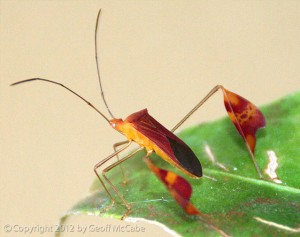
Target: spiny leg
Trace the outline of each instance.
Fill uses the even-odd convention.
[[[217,85],[183,118],[180,122],[175,125],[171,131],[174,132],[178,128],[197,110],[214,94],[220,89],[223,91],[225,107],[230,118],[233,123],[241,136],[244,140],[251,156],[253,163],[260,178],[263,177],[254,155],[254,151],[256,142],[255,134],[258,129],[265,126],[265,120],[262,114],[257,107],[247,100],[240,96],[234,93],[227,90],[221,85]]]
[[[140,147],[128,155],[107,167],[102,171],[102,175],[105,179],[110,185],[123,202],[127,208],[128,209],[122,217],[121,219],[123,220],[130,212],[131,211],[131,207],[121,194],[119,192],[117,189],[108,178],[107,179],[106,173],[118,165],[119,165],[123,162],[130,158],[135,154],[140,151],[144,149],[143,147]]]
[[[117,147],[118,147],[129,142],[128,140],[120,142],[114,144],[113,146],[114,152],[117,152]],[[122,174],[123,179],[123,183],[126,184],[126,178],[124,170],[122,166],[122,164],[120,164],[120,167]],[[117,154],[116,157],[117,157],[117,161],[121,160],[119,158],[119,154]]]
[[[125,146],[123,147],[119,150],[110,155],[104,159],[102,160],[94,166],[94,171],[100,182],[104,188],[110,198],[112,202],[113,203],[109,206],[114,205],[112,204],[116,201],[114,199],[108,190],[102,179],[100,177],[97,171],[98,168],[111,159],[118,154],[124,150],[128,147],[130,146],[131,142],[130,140],[129,143]]]

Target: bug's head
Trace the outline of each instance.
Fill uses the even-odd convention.
[[[110,125],[115,129],[121,132],[122,132],[122,126],[124,122],[122,119],[116,119],[114,118],[110,120]]]

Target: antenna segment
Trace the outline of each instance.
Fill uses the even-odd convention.
[[[108,111],[112,118],[114,118],[114,117],[108,106],[107,102],[106,102],[105,98],[101,81],[100,74],[100,69],[98,59],[98,54],[97,41],[97,37],[98,27],[100,16],[101,10],[100,8],[97,17],[95,31],[95,57],[97,69],[97,73],[100,87],[101,95],[104,103]]]
[[[110,120],[101,112],[91,103],[81,96],[71,89],[64,85],[58,82],[42,78],[32,78],[28,79],[16,82],[10,85],[12,86],[28,82],[35,81],[42,81],[58,85],[64,88],[70,92],[78,97],[85,102],[97,112],[108,122],[110,122]],[[100,9],[97,16],[95,31],[95,57],[96,61],[97,71],[99,82],[101,93],[102,98],[107,109],[112,118],[115,118],[109,109],[109,108],[105,99],[103,90],[100,77],[100,72],[98,60],[97,47],[97,36],[98,26],[100,15],[101,9]]]
[[[17,85],[19,84],[28,82],[33,81],[42,81],[52,83],[60,86],[66,89],[78,97],[82,100],[84,101],[97,112],[108,122],[110,122],[110,120],[101,112],[92,104],[81,96],[66,86],[62,84],[51,80],[40,78],[30,78],[32,79],[28,79],[16,82],[10,85],[13,86]]]

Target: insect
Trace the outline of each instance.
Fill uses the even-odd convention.
[[[202,168],[199,160],[190,147],[173,133],[216,92],[220,90],[223,92],[225,107],[231,120],[239,133],[244,140],[251,156],[255,167],[260,178],[263,178],[254,156],[256,141],[255,134],[258,129],[265,126],[265,120],[263,115],[255,105],[242,97],[226,89],[220,85],[215,86],[173,129],[168,130],[150,115],[146,109],[134,113],[130,115],[124,120],[115,118],[109,108],[105,99],[101,82],[97,51],[97,32],[101,8],[97,16],[95,31],[95,55],[98,77],[102,99],[106,107],[108,112],[112,118],[110,119],[106,116],[91,103],[70,88],[58,82],[42,78],[33,78],[16,82],[11,86],[33,81],[41,81],[54,84],[64,88],[85,102],[104,118],[113,128],[125,136],[128,140],[114,144],[114,153],[102,160],[94,166],[94,171],[103,187],[112,201],[112,206],[115,200],[104,181],[105,180],[120,198],[127,208],[123,218],[127,216],[131,210],[131,206],[129,204],[119,192],[114,184],[107,178],[106,173],[131,157],[139,151],[145,149],[147,153],[143,159],[149,168],[167,188],[171,195],[187,214],[192,215],[204,216],[190,201],[192,193],[192,188],[187,180],[173,172],[158,167],[151,161],[150,154],[155,153],[163,159],[193,179],[202,177]],[[121,159],[117,156],[131,145],[132,141],[136,143],[141,147]],[[114,157],[118,159],[116,162],[103,169],[101,178],[97,170]],[[124,169],[122,169],[123,178],[125,179]],[[214,225],[207,219],[208,224]],[[122,147],[117,150],[121,145]]]

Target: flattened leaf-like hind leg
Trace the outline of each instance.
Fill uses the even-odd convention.
[[[254,154],[256,143],[256,139],[255,135],[257,130],[260,128],[265,127],[266,124],[265,119],[261,111],[253,104],[249,101],[242,97],[228,90],[221,86],[224,96],[224,104],[227,111],[229,117],[235,126],[241,136],[244,140],[246,144],[248,150],[251,156],[253,163],[260,178],[263,178],[262,174],[255,158]]]
[[[145,162],[149,168],[166,187],[172,196],[175,200],[183,209],[188,215],[194,215],[200,217],[202,221],[207,224],[213,229],[218,232],[221,236],[228,237],[228,236],[225,232],[221,230],[216,226],[214,224],[208,217],[208,216],[201,212],[190,202],[190,198],[192,194],[192,188],[189,182],[180,176],[170,171],[162,169],[158,167],[153,164],[149,157],[152,152],[148,152],[144,159]]]
[[[226,89],[222,85],[217,85],[182,119],[179,123],[175,125],[171,131],[173,132],[179,127],[197,110],[214,94],[220,89],[222,90],[224,97],[224,104],[227,111],[229,117],[241,136],[244,140],[251,156],[253,163],[260,178],[263,177],[256,160],[254,154],[255,147],[256,143],[256,139],[255,134],[258,129],[265,126],[265,119],[263,115],[259,109],[253,104],[249,101],[242,97]]]

